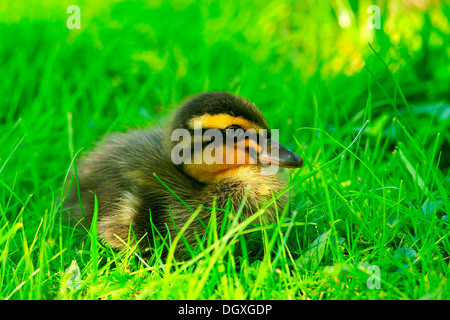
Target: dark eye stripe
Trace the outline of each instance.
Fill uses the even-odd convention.
[[[241,126],[237,125],[232,125],[227,128],[225,129],[228,130],[236,130],[240,129],[244,130],[243,129]]]
[[[243,140],[249,139],[252,141],[256,142],[256,144],[260,145],[260,141],[263,140],[263,141],[267,139],[264,135],[258,134],[255,135],[255,137],[249,136],[245,134],[241,134],[233,137],[234,146],[235,145]],[[227,140],[227,134],[226,132],[228,128],[226,129],[214,129],[220,131],[222,135],[223,141],[221,141],[225,144],[226,144]],[[212,139],[207,141],[202,141],[201,143],[203,147],[215,142],[215,137],[216,136],[212,135]],[[208,130],[212,130],[210,129],[202,129],[202,137],[207,136],[205,133]],[[192,133],[191,140],[193,144],[194,142],[194,132],[193,130],[188,130]],[[245,133],[245,130],[241,132]]]

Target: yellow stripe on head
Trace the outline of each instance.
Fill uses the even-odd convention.
[[[247,120],[240,116],[236,117],[225,113],[217,114],[212,115],[210,114],[206,114],[190,119],[188,123],[191,129],[194,129],[194,122],[201,122],[202,128],[207,129],[225,129],[233,125],[238,125],[245,130],[252,129],[256,130],[261,129],[261,127],[252,122]]]

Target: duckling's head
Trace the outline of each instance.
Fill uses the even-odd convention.
[[[223,92],[212,92],[201,94],[189,100],[177,110],[172,119],[170,128],[172,161],[189,176],[200,182],[207,183],[217,182],[224,178],[242,175],[245,169],[246,175],[249,172],[260,173],[263,166],[298,168],[304,165],[301,158],[272,139],[273,135],[263,115],[254,104],[232,94]]]

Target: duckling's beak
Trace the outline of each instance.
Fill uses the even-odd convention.
[[[271,153],[262,151],[262,152],[258,154],[257,163],[260,164],[275,166],[290,168],[299,168],[303,166],[303,162],[302,158],[290,150],[286,148],[277,142],[271,139],[268,140],[267,149]]]

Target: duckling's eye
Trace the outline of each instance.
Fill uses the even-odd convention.
[[[237,137],[238,137],[244,133],[244,130],[238,125],[232,125],[227,128],[226,129],[226,134],[230,136]]]

